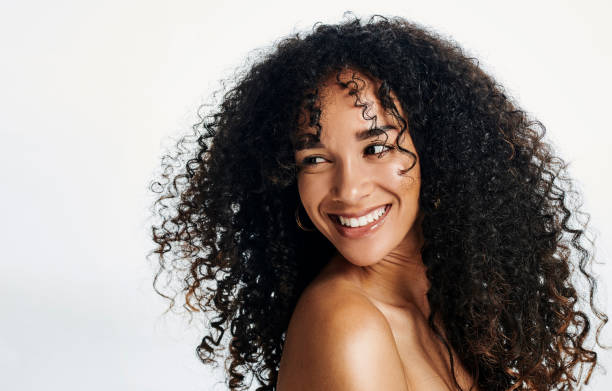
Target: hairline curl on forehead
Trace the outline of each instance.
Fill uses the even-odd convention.
[[[362,108],[362,117],[371,124],[369,128],[370,132],[381,131],[386,135],[385,144],[389,138],[386,125],[378,126],[377,121],[379,114],[369,114],[372,106],[378,104],[385,114],[389,114],[393,119],[395,127],[399,133],[395,143],[396,147],[402,152],[409,154],[413,157],[413,164],[402,173],[409,171],[416,163],[416,154],[402,147],[400,141],[408,127],[407,120],[399,113],[398,104],[401,108],[401,103],[385,81],[372,76],[368,72],[353,66],[348,65],[327,74],[321,81],[315,89],[307,92],[303,103],[301,107],[296,128],[291,135],[291,141],[295,150],[304,148],[299,148],[304,142],[309,143],[320,142],[321,134],[323,129],[320,123],[322,112],[322,105],[327,98],[326,94],[320,94],[333,83],[349,90],[348,94],[355,98],[354,106]],[[370,87],[375,97],[375,101],[363,101],[361,92]],[[308,132],[309,128],[315,128],[315,134]]]

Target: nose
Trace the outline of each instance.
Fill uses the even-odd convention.
[[[362,199],[370,195],[372,191],[373,185],[369,174],[367,168],[360,165],[358,161],[348,159],[341,162],[336,166],[333,178],[332,195],[334,201],[349,205],[354,204],[359,204]]]

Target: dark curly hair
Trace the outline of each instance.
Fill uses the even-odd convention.
[[[422,180],[419,203],[424,213],[422,227],[425,240],[422,255],[431,287],[427,295],[431,310],[428,323],[436,331],[433,319],[438,314],[447,326],[445,345],[450,344],[482,390],[571,390],[590,379],[598,354],[586,346],[594,314],[599,320],[595,341],[609,318],[594,305],[596,282],[589,270],[594,245],[586,234],[588,215],[579,211],[579,199],[566,170],[566,165],[543,139],[546,127],[519,108],[492,78],[456,44],[404,19],[375,16],[365,21],[353,16],[336,25],[315,24],[312,32],[286,37],[236,75],[236,82],[223,95],[220,103],[201,115],[193,134],[178,142],[178,151],[162,158],[163,173],[150,185],[156,196],[152,234],[160,265],[152,286],[170,301],[169,309],[182,302],[186,311],[210,313],[209,330],[195,351],[204,363],[216,363],[221,347],[230,346],[226,360],[230,389],[245,389],[255,377],[263,390],[274,390],[287,327],[299,296],[335,252],[330,242],[319,232],[304,232],[297,227],[294,213],[299,203],[293,140],[303,108],[309,109],[311,125],[318,122],[317,87],[332,74],[354,68],[381,82],[377,95],[385,109],[394,109],[390,93],[397,97],[420,159]],[[575,277],[586,279],[589,296],[580,296]],[[227,330],[232,338],[222,339]]]

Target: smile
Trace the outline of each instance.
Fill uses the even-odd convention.
[[[383,223],[391,207],[391,203],[377,208],[361,216],[349,216],[329,214],[329,215],[339,233],[345,237],[354,238],[362,237],[368,235],[379,228]]]
[[[338,219],[342,225],[350,227],[356,227],[365,226],[374,221],[378,220],[384,213],[386,209],[386,205],[385,205],[365,215],[358,217],[346,217],[338,214]]]

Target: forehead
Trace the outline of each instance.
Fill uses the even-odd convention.
[[[346,69],[325,79],[317,88],[314,99],[303,106],[301,112],[297,135],[309,133],[318,133],[319,128],[324,133],[326,123],[333,117],[341,116],[362,122],[362,128],[367,126],[378,127],[399,127],[399,120],[391,114],[390,110],[384,108],[377,96],[382,82],[370,77],[363,73],[350,69]],[[401,106],[392,91],[388,93],[390,100],[395,106],[399,115],[403,117]]]
[[[375,111],[379,109],[380,103],[377,97],[377,91],[380,86],[381,82],[373,79],[362,73],[351,70],[345,70],[331,77],[327,78],[321,85],[319,89],[319,99],[324,112],[326,108],[330,109],[332,106],[341,108],[350,107],[357,107],[366,108],[370,111]]]

